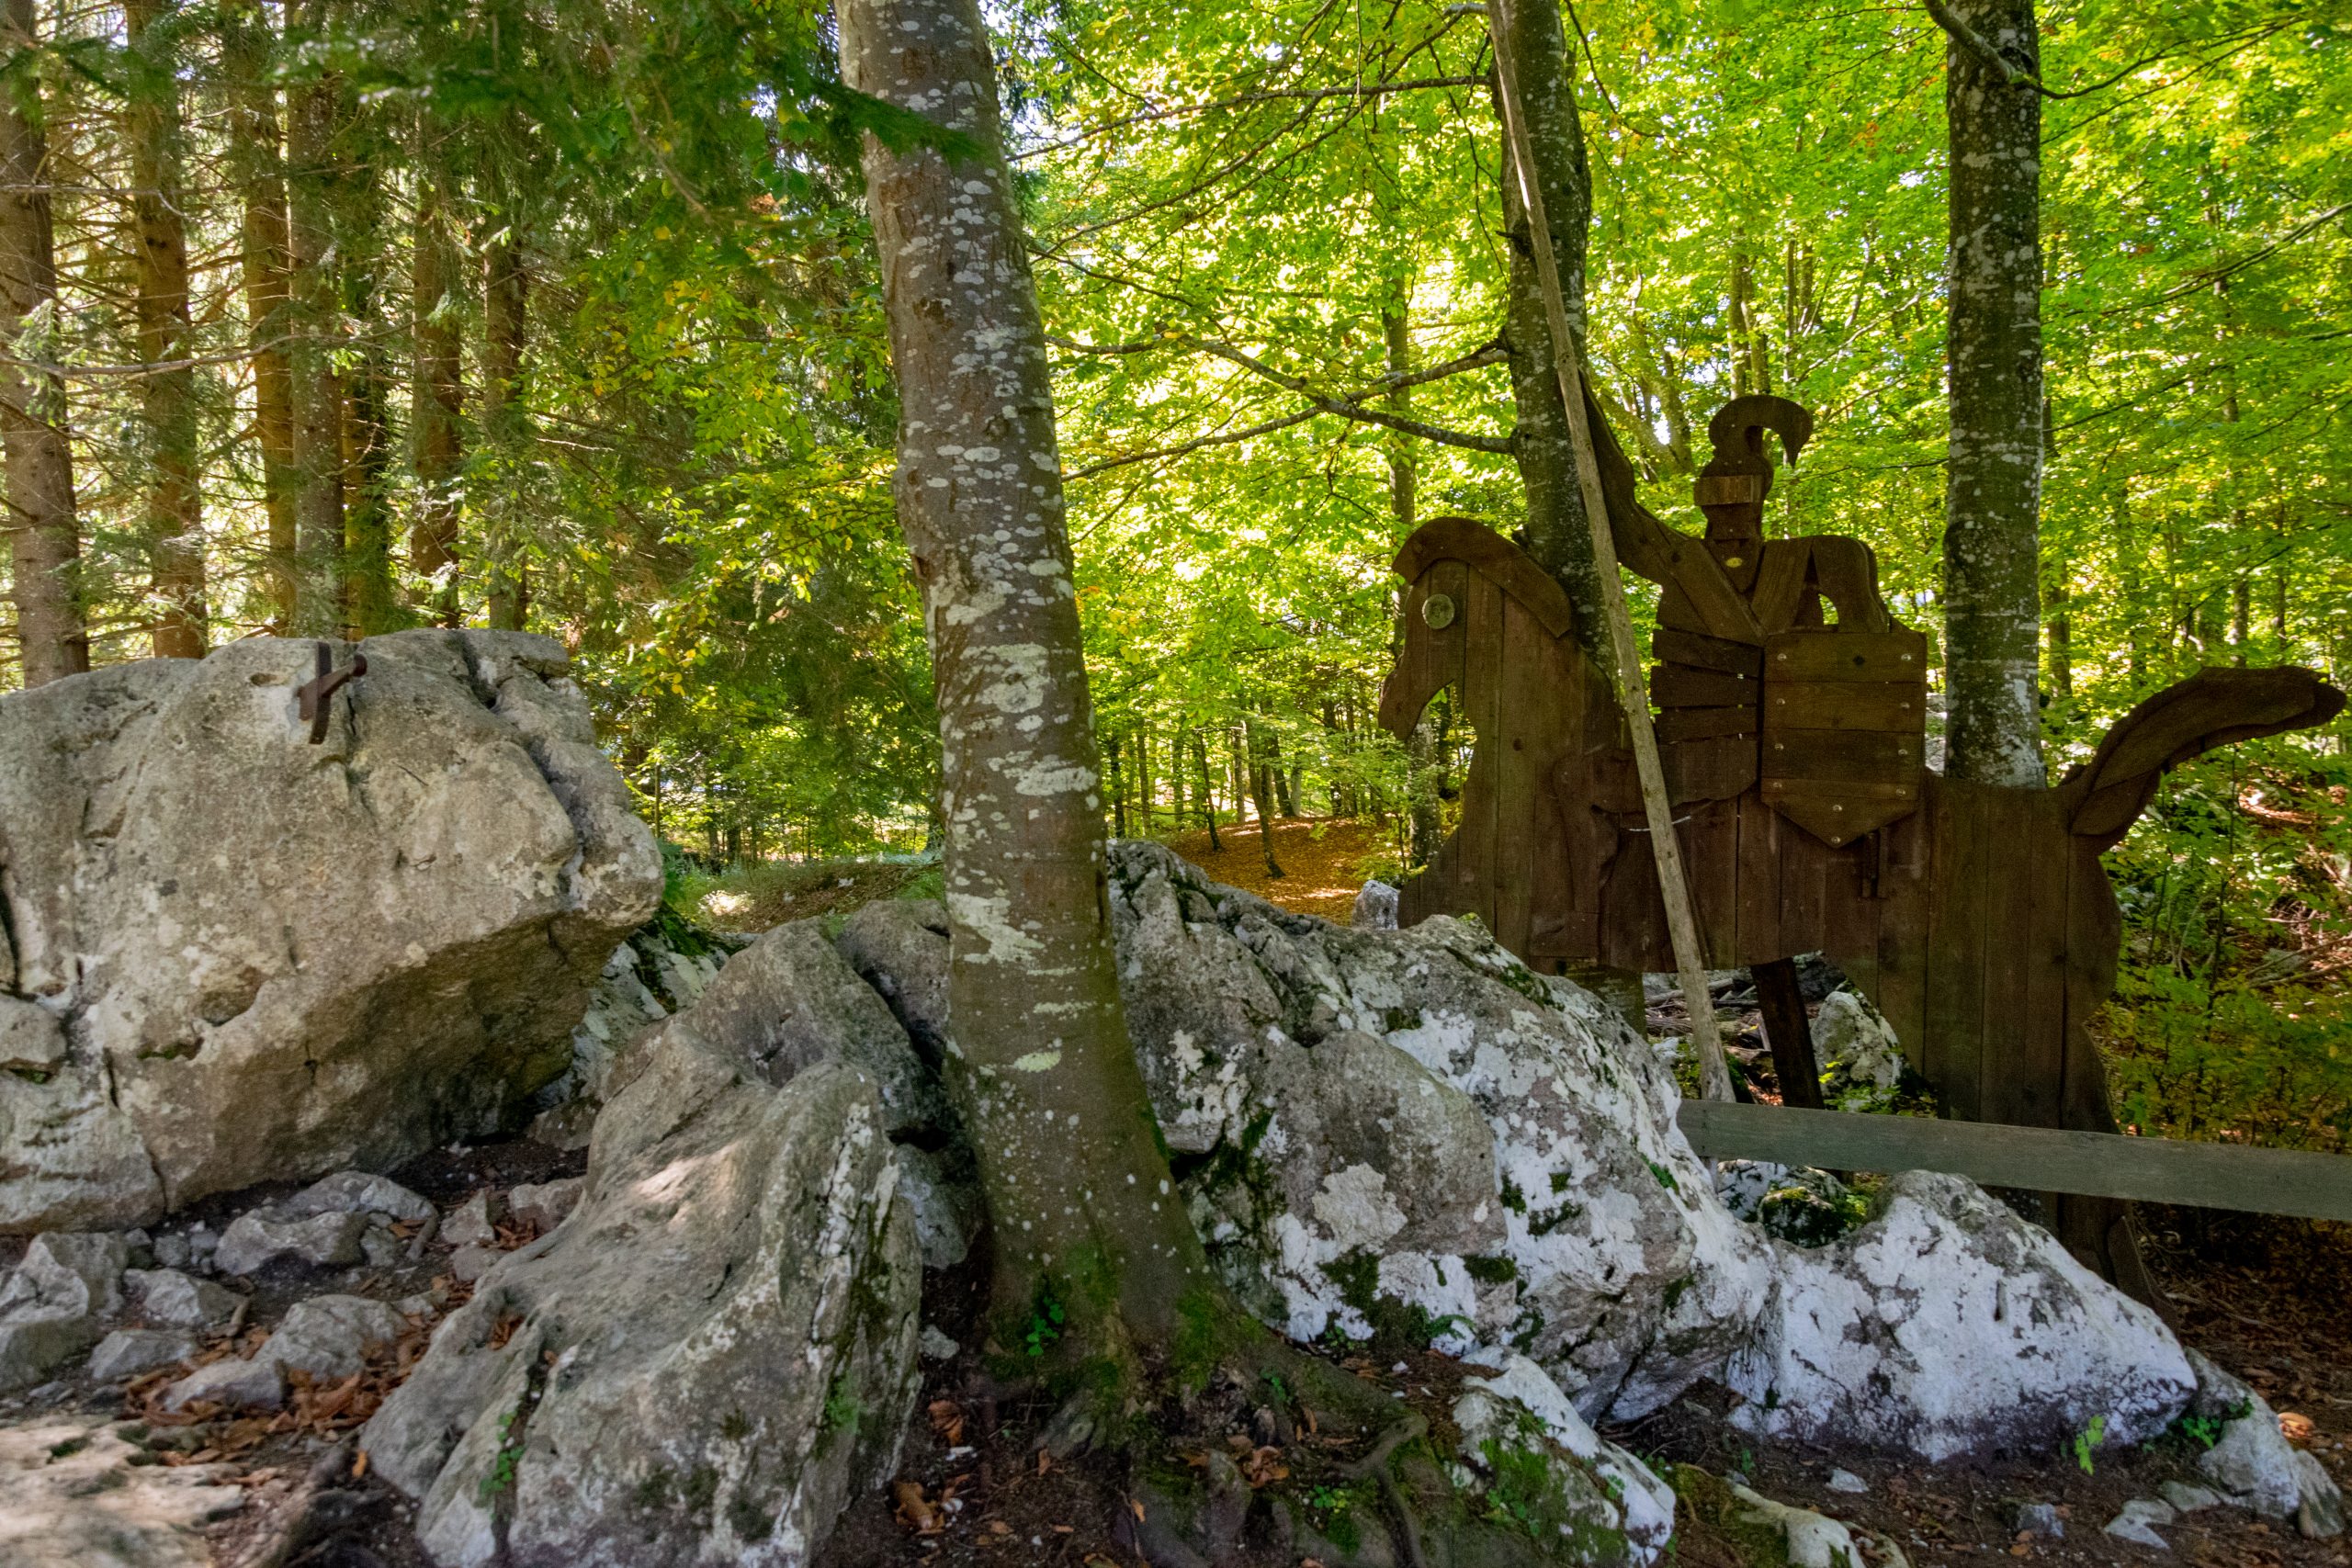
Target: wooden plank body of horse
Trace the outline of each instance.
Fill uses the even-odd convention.
[[[1836,845],[1776,809],[1752,765],[1728,789],[1714,765],[1688,758],[1668,776],[1710,967],[1740,967],[1820,951],[1845,970],[1883,1011],[1949,1114],[1963,1119],[2098,1132],[2116,1130],[2088,1024],[2113,989],[2120,918],[2101,858],[2145,807],[2164,770],[2223,743],[2328,722],[2345,697],[2304,669],[2208,670],[2142,703],[2107,735],[2094,758],[2051,790],[2012,789],[1955,782],[1916,765],[1916,810]],[[1621,716],[1605,681],[1569,636],[1574,615],[1560,588],[1519,547],[1471,519],[1443,518],[1416,532],[1394,563],[1408,583],[1403,652],[1382,694],[1381,723],[1402,739],[1440,691],[1451,686],[1476,735],[1459,828],[1400,895],[1400,922],[1436,913],[1475,914],[1511,950],[1540,969],[1571,961],[1653,973],[1674,967]],[[2106,1199],[2055,1198],[2052,1227],[2084,1261],[2139,1295],[2149,1292],[2120,1204]]]

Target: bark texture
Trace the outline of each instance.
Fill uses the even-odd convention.
[[[296,615],[298,544],[291,371],[284,343],[289,329],[288,214],[281,123],[277,93],[266,74],[273,46],[272,25],[262,6],[234,6],[224,17],[222,48],[230,88],[230,130],[234,166],[242,199],[242,280],[246,303],[254,372],[256,439],[262,459],[269,589],[274,632],[290,633]]]
[[[152,652],[161,658],[201,658],[207,647],[205,552],[201,529],[195,372],[185,361],[190,327],[187,245],[181,209],[180,103],[173,49],[162,0],[126,0],[123,17],[137,78],[126,115],[131,160],[136,317],[141,359],[152,368],[140,383],[147,453],[143,515],[154,604]]]
[[[459,531],[458,483],[462,459],[461,344],[458,325],[458,267],[445,183],[428,176],[421,187],[415,224],[413,299],[415,355],[411,426],[412,461],[421,491],[419,511],[408,542],[410,572],[435,583],[425,596],[441,624],[457,625],[458,594],[454,576]]]
[[[1526,492],[1528,548],[1565,590],[1577,613],[1574,634],[1588,656],[1606,665],[1610,655],[1603,640],[1600,591],[1565,412],[1553,364],[1545,308],[1510,159],[1500,158],[1502,197],[1510,250],[1506,332],[1515,408],[1514,455]],[[1519,86],[1570,326],[1580,355],[1586,337],[1586,274],[1591,197],[1589,171],[1574,88],[1575,72],[1556,0],[1519,0],[1509,7],[1509,44],[1519,73]]]
[[[339,637],[346,627],[342,589],[344,533],[343,477],[343,390],[334,360],[337,299],[332,255],[338,85],[330,77],[303,87],[289,97],[288,139],[289,353],[296,525],[296,598],[292,623],[298,636]],[[289,20],[315,33],[324,28],[325,0],[302,0],[289,9]]]
[[[514,502],[520,472],[520,451],[526,434],[519,395],[527,318],[528,274],[511,213],[506,230],[488,246],[485,258],[485,310],[482,420],[486,440],[501,456],[491,512],[492,531],[486,544],[490,561],[487,617],[492,628],[522,630],[527,615],[528,592],[524,568],[514,558],[520,510]]]
[[[1947,46],[1947,108],[1950,148],[1948,389],[1950,418],[1945,552],[1947,771],[1952,777],[2014,787],[2043,786],[2038,705],[2039,502],[2044,445],[2039,198],[2040,96],[2030,85],[2014,85],[1955,39]],[[2018,70],[2039,75],[2038,36],[2032,0],[1954,0],[1953,15]]]
[[[11,569],[23,684],[28,688],[88,669],[88,636],[78,581],[80,549],[62,378],[19,361],[53,359],[57,289],[48,149],[38,77],[28,75],[0,96],[0,438],[5,438]],[[39,44],[33,0],[6,0],[0,46],[12,53]]]
[[[892,151],[869,137],[864,161],[901,406],[896,503],[923,590],[942,729],[947,906],[952,924],[951,1072],[995,1222],[996,1305],[1002,1317],[1032,1313],[1047,1294],[1066,1310],[1069,1336],[1088,1355],[1171,1339],[1223,1300],[1171,1182],[1119,999],[1106,891],[1098,760],[1073,583],[1044,337],[1006,163],[988,35],[975,0],[846,0],[840,9],[842,73],[850,85],[968,138],[969,152]]]

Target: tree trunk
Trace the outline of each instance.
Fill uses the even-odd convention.
[[[1207,754],[1204,735],[1196,727],[1193,733],[1193,750],[1198,768],[1201,788],[1200,796],[1204,819],[1208,832],[1209,847],[1212,852],[1222,852],[1217,826],[1216,794]]]
[[[1121,736],[1114,729],[1104,733],[1103,748],[1107,763],[1113,812],[1113,836],[1122,839],[1127,837],[1126,812]]]
[[[1238,738],[1247,755],[1238,757],[1259,819],[1261,851],[1268,877],[1278,879],[1285,874],[1275,855],[1272,840],[1276,818],[1269,781],[1271,769],[1260,727],[1252,721],[1244,720]]]
[[[455,626],[460,622],[456,570],[459,527],[457,487],[462,461],[462,410],[459,277],[446,183],[437,174],[421,173],[413,249],[412,300],[415,365],[412,382],[412,462],[419,491],[418,510],[407,547],[410,573],[433,584],[424,594],[440,625]],[[426,136],[430,121],[420,120],[418,156],[420,172],[431,167],[438,155]]]
[[[243,240],[242,274],[254,373],[257,440],[262,460],[266,536],[266,571],[275,632],[290,636],[296,616],[298,556],[292,385],[288,355],[279,341],[289,332],[288,207],[277,96],[268,78],[276,38],[266,8],[249,1],[226,14],[223,26],[224,65],[230,80],[232,163],[242,197]]]
[[[2071,703],[2074,693],[2071,642],[2070,590],[2063,573],[2052,585],[2049,594],[2049,671],[2053,696],[2062,704]]]
[[[337,296],[333,270],[335,133],[340,86],[331,76],[289,95],[288,159],[292,450],[297,539],[294,631],[303,637],[332,637],[342,635],[347,619],[342,595],[345,523],[343,502],[343,389],[334,365]],[[288,18],[312,33],[323,32],[327,12],[326,0],[299,0]]]
[[[397,629],[402,623],[392,571],[393,508],[390,489],[390,443],[389,414],[391,376],[380,306],[379,276],[385,266],[383,203],[379,170],[360,164],[343,182],[337,243],[343,317],[357,332],[344,403],[345,545],[344,600],[348,613],[348,636],[355,639]]]
[[[1552,353],[1546,310],[1510,158],[1499,159],[1502,204],[1510,247],[1506,327],[1515,412],[1514,455],[1525,491],[1529,553],[1563,586],[1576,613],[1573,634],[1587,656],[1608,667],[1598,573]],[[1510,43],[1547,220],[1569,324],[1579,355],[1585,342],[1587,253],[1591,205],[1589,172],[1574,88],[1575,72],[1556,0],[1518,0],[1509,7]]]
[[[519,395],[527,320],[528,276],[513,211],[504,215],[508,227],[488,248],[485,260],[485,332],[482,417],[485,438],[499,455],[491,514],[491,536],[485,542],[490,561],[487,620],[493,628],[523,630],[527,618],[528,580],[521,557],[522,508],[520,502],[523,454],[528,433]]]
[[[1136,836],[1147,839],[1152,836],[1155,782],[1152,772],[1152,753],[1148,725],[1138,721],[1132,733],[1134,761],[1134,791],[1136,812]]]
[[[2039,503],[2044,442],[2040,286],[2039,187],[2040,96],[2029,86],[2011,85],[1957,39],[1948,39],[1946,68],[1950,153],[1948,390],[1950,422],[1945,542],[1947,773],[1955,779],[2019,787],[2044,785],[2038,704]],[[2016,68],[2039,73],[2038,38],[2032,0],[1952,0],[1951,13]]]
[[[0,337],[14,352],[0,367],[0,438],[5,438],[7,521],[23,686],[28,688],[89,669],[88,635],[80,584],[80,548],[62,377],[18,363],[13,355],[51,361],[57,354],[57,288],[47,138],[34,75],[27,73],[0,100]],[[5,45],[10,52],[35,49],[39,43],[34,0],[6,0]]]
[[[976,0],[844,0],[839,10],[842,74],[852,86],[942,123],[974,145],[957,157],[865,140],[864,164],[901,411],[896,502],[923,592],[937,689],[947,808],[946,901],[951,921],[952,1077],[995,1224],[993,1299],[1000,1347],[1051,1306],[1062,1316],[1060,1357],[1094,1365],[1098,1403],[1124,1401],[1140,1371],[1138,1350],[1185,1337],[1193,1355],[1216,1355],[1216,1339],[1247,1330],[1215,1280],[1172,1183],[1126,1027],[1115,974],[1103,860],[1099,769],[1061,490],[1046,347],[1001,136],[989,42]]]
[[[136,75],[126,111],[131,164],[136,320],[141,361],[151,367],[187,358],[190,326],[187,248],[182,211],[180,104],[176,75],[177,51],[154,35],[162,0],[124,0],[126,35]],[[146,463],[143,527],[149,556],[154,621],[151,643],[154,657],[201,658],[207,646],[206,566],[198,482],[198,451],[194,367],[181,363],[171,368],[150,368],[140,382]]]

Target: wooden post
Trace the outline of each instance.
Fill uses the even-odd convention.
[[[1592,544],[1613,661],[1616,693],[1629,728],[1671,943],[1698,1056],[1702,1090],[1709,1100],[1731,1100],[1734,1096],[1704,971],[1703,955],[1660,760],[1639,652],[1629,613],[1585,406],[1579,346],[1569,327],[1541,186],[1532,175],[1533,164],[1510,45],[1506,0],[1488,0],[1487,11],[1496,60],[1504,127],[1530,228],[1530,240],[1543,290],[1557,378]]]
[[[1750,969],[1784,1107],[1818,1110],[1824,1108],[1817,1065],[1801,987],[1793,961],[1786,958],[1753,964]]]

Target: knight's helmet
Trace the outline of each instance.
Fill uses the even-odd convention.
[[[1923,785],[1927,644],[1923,635],[1896,624],[1879,592],[1874,554],[1860,540],[1836,535],[1768,541],[1763,529],[1764,504],[1773,484],[1773,465],[1765,436],[1777,434],[1792,463],[1814,432],[1810,412],[1786,398],[1745,395],[1724,405],[1709,423],[1714,455],[1697,478],[1694,499],[1707,519],[1707,553],[1754,610],[1762,641],[1754,694],[1755,723],[1738,728],[1754,736],[1759,793],[1780,816],[1833,846],[1843,847],[1917,810]],[[1668,728],[1690,730],[1689,717]]]

